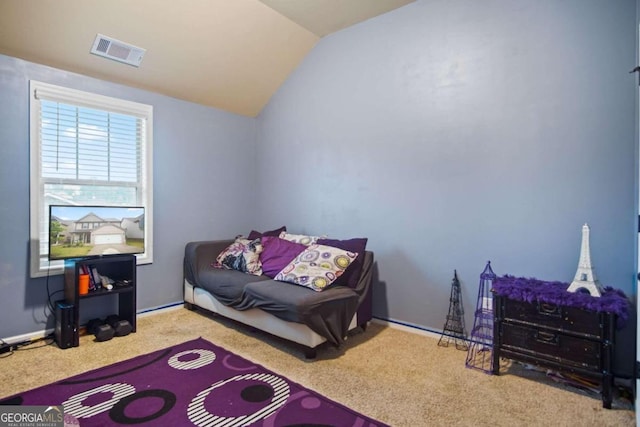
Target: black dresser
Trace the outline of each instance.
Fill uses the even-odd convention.
[[[535,301],[525,302],[494,294],[493,300],[494,316],[493,361],[493,374],[500,374],[500,358],[506,358],[544,367],[561,372],[569,372],[601,381],[603,407],[611,409],[613,378],[612,370],[616,314],[601,312]]]

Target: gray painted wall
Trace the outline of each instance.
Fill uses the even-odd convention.
[[[260,203],[266,223],[284,222],[292,232],[324,233],[337,238],[366,236],[377,258],[379,281],[375,290],[375,316],[441,331],[448,310],[451,279],[456,268],[462,283],[467,330],[472,324],[480,275],[488,259],[497,273],[571,282],[577,268],[583,223],[590,223],[592,259],[602,283],[624,290],[631,298],[635,293],[634,241],[636,234],[635,180],[635,108],[636,78],[629,73],[635,63],[635,1],[568,0],[506,1],[441,0],[417,2],[322,39],[259,115]]]
[[[143,310],[182,301],[182,258],[186,241],[224,238],[251,230],[254,214],[251,208],[256,178],[254,170],[256,135],[255,120],[144,91],[114,84],[0,55],[0,201],[0,316],[0,337],[5,338],[53,327],[53,319],[45,312],[46,292],[46,278],[30,279],[28,269],[29,209],[29,128],[28,83],[30,79],[154,105],[154,264],[138,267],[138,309]],[[83,302],[80,322],[112,313],[115,302],[107,297]],[[51,276],[48,281],[51,292],[62,288],[62,276]]]

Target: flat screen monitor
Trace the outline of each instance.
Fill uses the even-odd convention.
[[[49,214],[49,259],[54,260],[123,254],[145,253],[145,216],[144,207],[50,205]]]

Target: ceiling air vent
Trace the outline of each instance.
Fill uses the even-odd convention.
[[[140,48],[100,34],[97,34],[90,53],[100,56],[134,66],[139,67],[145,53],[147,49]]]

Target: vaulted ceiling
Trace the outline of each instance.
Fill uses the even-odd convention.
[[[160,93],[173,97],[252,117],[257,115],[280,86],[321,37],[409,3],[415,0],[98,0],[0,0],[0,53],[57,68]],[[98,33],[146,49],[142,63],[138,68],[90,54],[90,50]]]

